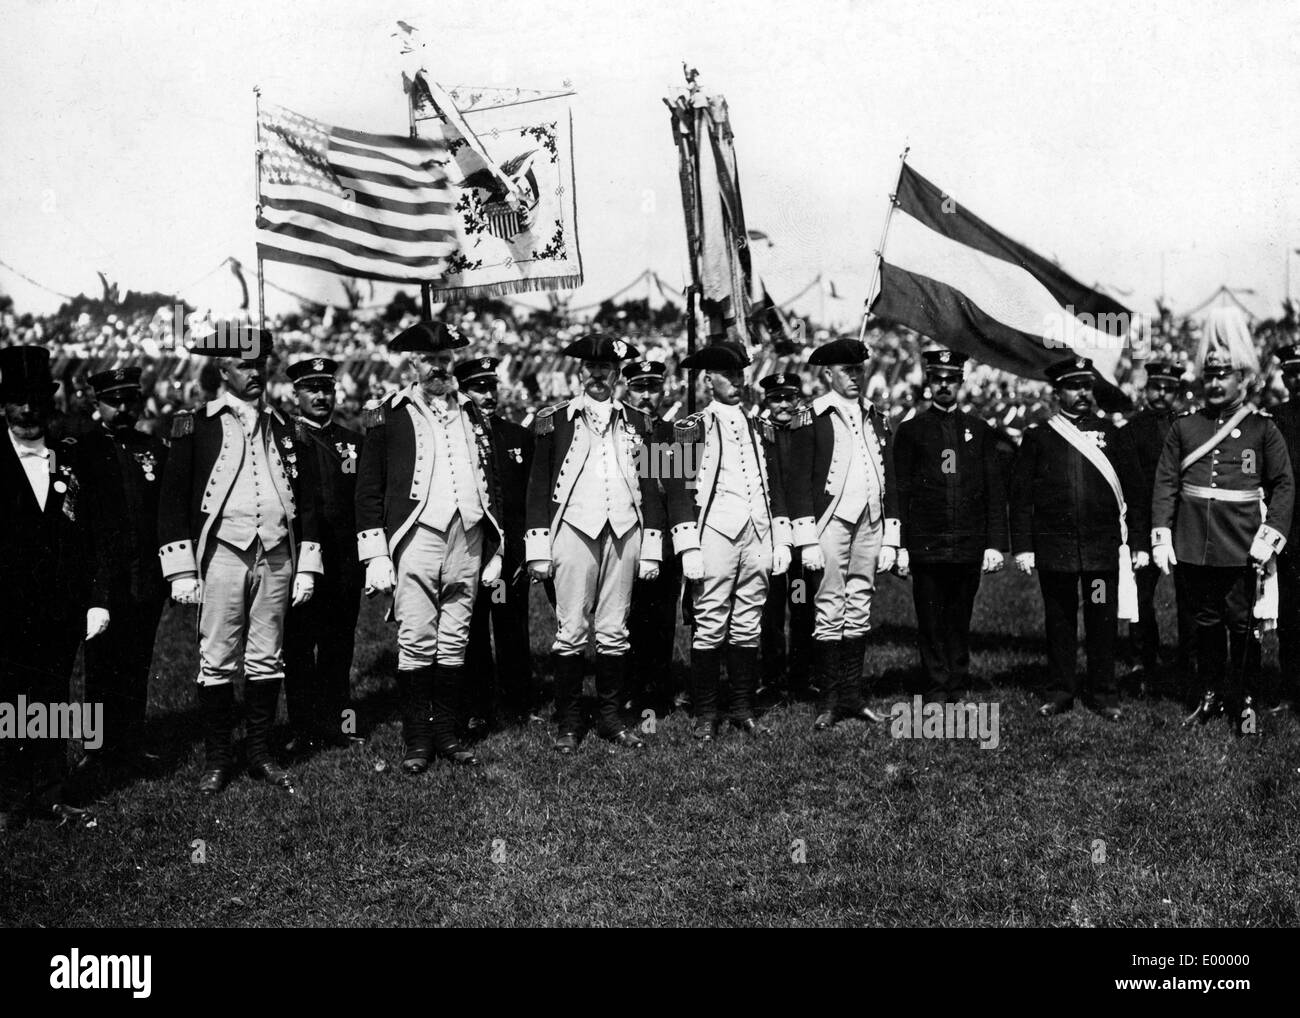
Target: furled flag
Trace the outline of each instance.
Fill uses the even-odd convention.
[[[992,228],[904,163],[880,267],[882,283],[870,310],[877,316],[907,326],[943,344],[996,367],[1027,377],[1044,379],[1044,368],[1074,352],[1090,358],[1103,378],[1114,385],[1123,347],[1144,337],[1139,318],[1109,296],[1080,284],[1056,265]]]
[[[352,277],[400,282],[436,281],[442,278],[448,257],[456,251],[452,213],[453,196],[445,173],[446,145],[439,139],[370,134],[326,125],[281,107],[267,105],[259,111],[260,130],[258,252],[265,259],[289,262]]]

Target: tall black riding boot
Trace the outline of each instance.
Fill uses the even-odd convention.
[[[825,731],[835,724],[839,701],[841,640],[813,640],[814,664],[816,679],[820,692],[817,715],[814,726],[816,731]]]
[[[758,647],[741,647],[729,644],[727,650],[728,685],[730,694],[728,714],[731,725],[750,736],[768,734],[768,730],[759,725],[754,716],[754,704],[756,697],[759,663],[758,659],[759,651]]]
[[[721,648],[702,649],[692,647],[691,652],[691,694],[695,718],[692,733],[695,738],[702,741],[711,741],[716,733],[718,700],[718,690],[722,652]]]
[[[293,788],[289,773],[275,764],[270,753],[270,733],[276,718],[281,682],[277,679],[246,682],[245,688],[246,724],[246,757],[250,775],[291,792]]]
[[[554,659],[554,689],[557,736],[553,747],[565,755],[575,752],[582,722],[581,698],[585,661],[583,654],[565,655],[555,654]]]
[[[841,654],[839,674],[839,699],[837,718],[855,718],[873,724],[882,724],[889,719],[872,709],[864,703],[862,685],[862,668],[867,636],[846,638],[841,641]]]
[[[623,698],[625,655],[603,654],[598,652],[596,658],[596,687],[598,703],[598,731],[601,736],[627,748],[639,749],[644,748],[644,742],[624,724],[621,712]]]
[[[198,685],[197,698],[204,740],[205,754],[204,772],[197,788],[202,794],[211,795],[221,792],[229,780],[234,769],[234,754],[232,740],[234,716],[234,692],[232,683],[218,685]]]
[[[431,724],[433,747],[437,755],[460,765],[475,765],[478,761],[474,752],[462,746],[456,738],[457,712],[464,665],[452,666],[441,663],[434,665],[432,683],[432,713]]]
[[[398,669],[397,676],[402,712],[404,751],[402,770],[409,774],[419,774],[425,771],[433,754],[433,744],[431,718],[432,708],[433,665],[412,669]]]

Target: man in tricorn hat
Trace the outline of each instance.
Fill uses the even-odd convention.
[[[472,400],[458,389],[452,370],[456,352],[470,343],[455,327],[427,320],[402,331],[389,345],[390,352],[409,354],[415,381],[367,411],[368,428],[357,475],[356,506],[358,556],[365,564],[367,593],[393,591],[393,613],[398,625],[398,683],[402,704],[405,751],[402,769],[413,776],[424,772],[435,755],[459,765],[477,765],[476,753],[460,742],[456,729],[472,615],[480,584],[493,585],[502,574],[500,495],[487,421]]]
[[[816,348],[809,359],[827,390],[796,418],[788,468],[784,468],[794,544],[800,548],[804,570],[823,570],[815,598],[814,663],[822,697],[814,727],[823,732],[844,719],[860,719],[877,725],[887,719],[864,702],[862,672],[877,574],[894,569],[900,535],[893,470],[892,439],[884,415],[869,401],[864,401],[867,347],[857,339],[837,339]]]
[[[0,445],[0,683],[0,702],[15,707],[20,696],[51,709],[70,700],[70,680],[77,649],[83,638],[92,643],[110,628],[110,581],[116,565],[117,514],[104,478],[71,437],[56,441],[49,437],[56,385],[51,376],[48,349],[16,345],[0,349],[0,398],[7,428]],[[37,816],[88,823],[91,814],[68,804],[64,786],[66,745],[59,738],[0,738],[0,831],[4,831],[26,805]],[[83,741],[92,741],[97,733],[83,732]]]
[[[970,623],[982,573],[1001,571],[1009,544],[1005,486],[992,428],[976,416],[962,411],[958,404],[966,355],[943,348],[923,353],[930,407],[898,425],[894,446],[894,464],[901,526],[900,571],[911,571],[925,699],[944,702],[956,700],[968,686]]]
[[[345,746],[359,740],[354,713],[349,714],[350,679],[363,573],[357,558],[355,511],[356,477],[364,436],[334,420],[338,364],[328,357],[312,356],[293,363],[285,371],[293,386],[299,414],[293,419],[300,456],[313,458],[319,508],[318,535],[324,569],[310,601],[290,609],[285,632],[285,701],[293,737],[289,745],[290,752],[304,752],[317,745]]]
[[[158,624],[168,593],[157,553],[158,511],[162,477],[168,451],[163,439],[137,430],[143,406],[140,367],[123,367],[96,373],[89,378],[99,420],[98,433],[84,436],[85,446],[100,455],[105,473],[117,482],[126,512],[119,551],[120,566],[114,577],[110,607],[113,623],[101,638],[87,643],[85,655],[86,698],[106,704],[104,748],[110,758],[125,764],[146,762],[142,728],[146,713],[149,674]]]
[[[665,481],[673,547],[681,560],[682,574],[691,586],[693,629],[691,652],[691,696],[696,719],[693,734],[697,740],[711,741],[718,731],[720,672],[725,659],[728,695],[724,713],[732,726],[751,737],[765,732],[754,719],[760,633],[770,574],[785,574],[790,562],[791,533],[773,443],[764,448],[758,433],[768,427],[747,416],[741,403],[748,353],[737,344],[724,341],[707,346],[681,361],[682,370],[702,370],[709,402],[702,410],[676,423],[674,453],[682,468],[671,470]]]
[[[627,621],[634,579],[652,580],[659,575],[665,514],[642,449],[654,438],[650,417],[613,397],[622,362],[637,357],[637,349],[624,340],[595,333],[571,342],[562,353],[580,361],[581,395],[541,411],[534,422],[536,449],[529,481],[525,543],[529,574],[537,581],[555,577],[557,626],[554,645],[557,734],[554,750],[567,755],[576,750],[581,729],[581,698],[585,650],[594,620],[599,735],[627,749],[644,749],[644,743],[622,720],[626,656],[629,650]]]
[[[195,341],[190,353],[215,358],[224,392],[198,410],[175,415],[160,499],[158,536],[163,573],[177,603],[198,605],[199,665],[197,692],[206,749],[205,769],[197,787],[201,795],[220,794],[235,772],[232,741],[235,675],[245,673],[245,759],[251,776],[292,793],[291,775],[274,761],[270,743],[284,671],[284,626],[288,610],[309,600],[323,567],[318,536],[316,485],[311,457],[300,456],[292,422],[264,401],[272,334],[249,324],[224,324],[214,332]]]
[[[1047,422],[1027,428],[1013,467],[1009,494],[1011,544],[1017,568],[1026,575],[1038,571],[1044,606],[1048,662],[1048,692],[1038,714],[1047,718],[1070,710],[1079,698],[1111,722],[1122,720],[1115,678],[1115,645],[1120,611],[1121,579],[1136,605],[1131,571],[1148,565],[1146,502],[1139,488],[1138,469],[1131,448],[1118,441],[1117,429],[1097,411],[1093,388],[1100,378],[1090,359],[1073,355],[1049,365],[1045,373],[1054,386],[1059,409]],[[1087,663],[1086,681],[1081,686],[1075,668],[1079,637],[1076,626],[1082,587]]]
[[[1156,469],[1151,520],[1154,563],[1164,573],[1176,566],[1182,573],[1196,630],[1197,678],[1204,691],[1200,704],[1187,720],[1202,722],[1223,712],[1235,734],[1255,734],[1258,722],[1249,694],[1259,657],[1260,597],[1290,534],[1296,486],[1285,439],[1272,418],[1245,399],[1245,383],[1259,371],[1259,362],[1245,318],[1237,308],[1215,308],[1205,321],[1196,360],[1200,373],[1204,406],[1178,416],[1171,428]]]

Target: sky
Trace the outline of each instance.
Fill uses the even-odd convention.
[[[731,112],[747,222],[773,240],[755,248],[755,265],[779,303],[820,274],[833,281],[841,300],[810,294],[797,308],[848,325],[860,319],[902,150],[911,165],[992,226],[1051,258],[1084,283],[1117,288],[1128,307],[1148,312],[1163,289],[1175,311],[1192,307],[1222,284],[1256,291],[1242,298],[1263,315],[1276,315],[1290,269],[1292,293],[1300,292],[1300,5],[1285,0],[959,3],[804,0],[507,3],[496,0],[170,3],[0,0],[0,260],[57,292],[99,294],[98,269],[131,290],[181,291],[191,303],[226,311],[238,300],[232,278],[213,269],[228,255],[254,266],[254,94],[333,125],[404,134],[408,123],[394,35],[399,18],[419,28],[430,52],[429,75],[442,83],[554,88],[572,82],[579,224],[586,282],[573,296],[574,306],[598,302],[649,267],[679,288],[687,273],[676,159],[663,98],[683,86],[682,60],[699,69],[705,91],[726,96]],[[337,277],[268,262],[267,280],[322,301],[344,302]],[[0,287],[22,311],[51,312],[62,302],[0,266]],[[267,311],[291,310],[297,302],[268,287]]]

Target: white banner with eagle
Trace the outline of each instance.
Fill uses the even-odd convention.
[[[455,189],[454,220],[458,250],[448,257],[442,280],[433,283],[432,300],[493,296],[530,291],[576,288],[583,280],[577,228],[569,94],[483,104],[483,96],[443,90],[419,75],[414,80],[411,97],[418,134],[426,137],[441,136],[449,152],[448,183]]]

